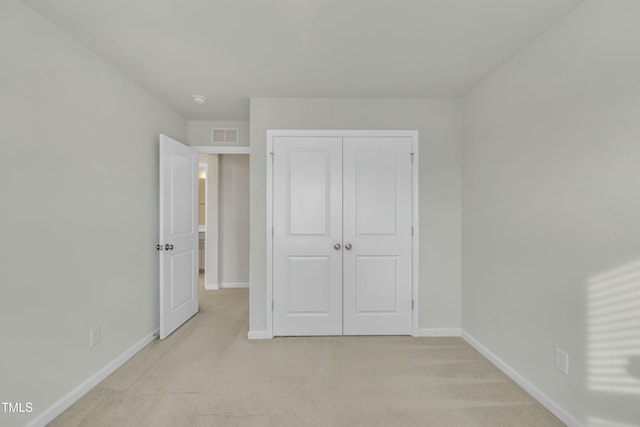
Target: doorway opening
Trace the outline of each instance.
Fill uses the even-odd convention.
[[[217,147],[197,147],[199,152],[200,175],[199,208],[199,237],[200,241],[199,268],[199,287],[201,292],[227,288],[249,288],[249,158],[248,153],[202,153],[201,148],[213,149]]]

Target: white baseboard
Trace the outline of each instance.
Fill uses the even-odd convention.
[[[219,284],[204,284],[205,291],[206,290],[216,290],[220,289],[220,288]]]
[[[569,427],[582,427],[582,425],[576,418],[561,407],[548,397],[543,392],[492,352],[469,334],[462,330],[462,338],[479,352],[493,364],[510,378],[524,389],[535,399]]]
[[[273,337],[268,335],[266,330],[249,330],[247,336],[248,340],[267,339],[272,339]]]
[[[423,328],[418,330],[416,337],[461,337],[461,328]]]
[[[237,288],[249,288],[249,283],[247,282],[224,282],[220,283],[220,289]]]
[[[87,393],[146,346],[154,340],[158,334],[158,329],[146,336],[91,376],[64,396],[51,406],[46,409],[30,422],[27,425],[27,427],[43,427],[53,420]]]

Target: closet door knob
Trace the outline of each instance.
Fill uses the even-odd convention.
[[[336,243],[334,246],[335,251],[336,250],[340,250],[341,249],[341,245],[340,243]]]
[[[347,250],[351,250],[352,249],[352,245],[349,243],[348,242],[345,246],[346,251]]]

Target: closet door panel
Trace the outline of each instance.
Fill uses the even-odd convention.
[[[274,302],[273,323],[274,335],[342,335],[342,251],[334,246],[342,242],[342,173],[341,138],[309,137],[278,137],[274,139],[273,196],[274,223],[273,250],[273,298]]]
[[[412,184],[411,147],[411,138],[393,137],[347,137],[343,143],[343,240],[345,249],[343,255],[343,331],[345,335],[390,334],[411,334],[411,245],[412,207],[411,188]]]
[[[350,189],[356,197],[355,204],[355,217],[356,236],[395,236],[397,231],[397,215],[396,208],[397,190],[396,186],[397,176],[395,153],[381,150],[363,150],[355,154],[355,189]]]

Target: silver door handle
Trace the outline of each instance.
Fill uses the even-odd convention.
[[[334,246],[335,251],[336,250],[340,250],[341,249],[341,245],[340,243],[336,243]]]
[[[174,248],[175,247],[171,244],[166,244],[165,246],[165,250],[173,250]]]
[[[348,242],[345,246],[346,251],[347,250],[351,250],[352,249],[352,245],[349,243]]]

